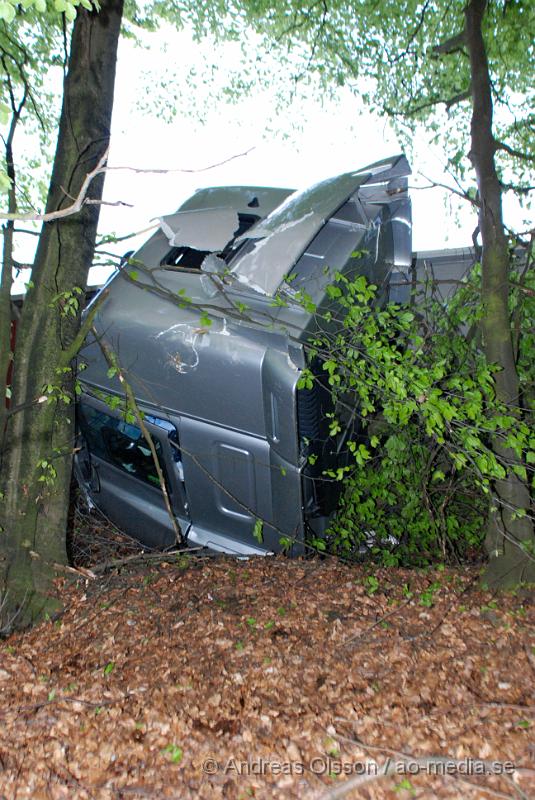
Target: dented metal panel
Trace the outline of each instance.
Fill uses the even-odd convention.
[[[318,325],[318,318],[296,301],[296,292],[305,291],[321,311],[333,304],[325,289],[337,270],[350,275],[365,274],[388,297],[392,275],[404,279],[410,269],[410,204],[407,194],[408,163],[401,155],[366,168],[325,181],[303,192],[255,187],[217,187],[196,192],[176,213],[163,217],[161,227],[110,281],[94,321],[97,332],[116,353],[161,449],[175,516],[189,542],[242,554],[274,552],[289,544],[292,553],[303,552],[308,530],[323,531],[336,498],[321,480],[322,469],[335,466],[340,457],[325,428],[330,396],[320,388],[311,392],[296,389],[306,359],[305,344]],[[122,422],[120,409],[107,408],[103,398],[121,397],[122,386],[110,373],[97,341],[89,338],[81,355],[86,367],[80,376],[84,390],[79,409],[83,445],[77,457],[77,476],[89,498],[119,525],[152,546],[166,546],[173,542],[172,526],[150,469],[140,431]],[[264,523],[261,542],[255,534],[257,519]],[[307,460],[312,451],[320,458],[313,469]],[[273,305],[272,295],[279,291],[285,302]]]
[[[404,155],[385,161],[369,169],[349,173],[329,179],[288,197],[283,203],[249,231],[240,237],[236,243],[247,241],[246,248],[238,253],[231,269],[236,278],[259,291],[273,295],[298,258],[329,218],[361,187],[371,188],[366,197],[369,203],[388,203],[387,188],[383,189],[384,184],[410,172]],[[371,220],[364,218],[359,222],[355,221],[354,225],[366,226]],[[375,185],[380,181],[380,188]]]

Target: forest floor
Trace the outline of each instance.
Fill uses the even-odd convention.
[[[69,573],[57,583],[65,611],[55,619],[0,642],[0,796],[1,800],[188,798],[240,800],[282,798],[333,800],[337,798],[408,798],[524,799],[535,796],[535,597],[527,591],[495,595],[477,589],[477,568],[408,570],[345,566],[334,560],[289,560],[281,557],[238,561],[230,558],[175,555],[134,559],[104,571]]]

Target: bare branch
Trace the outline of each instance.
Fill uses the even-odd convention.
[[[245,157],[256,148],[252,147],[241,153],[233,155],[226,159],[197,169],[189,168],[159,169],[150,169],[138,168],[127,166],[108,166],[106,169],[107,172],[120,170],[133,172],[136,174],[168,174],[177,173],[192,174],[205,172],[226,164],[236,159]]]
[[[210,170],[236,159],[247,155],[255,148],[251,148],[243,153],[234,155],[222,161],[197,169],[146,169],[123,166],[110,167],[106,165],[109,152],[109,148],[107,148],[94,170],[88,173],[83,182],[77,197],[70,206],[53,212],[37,213],[0,213],[0,219],[13,220],[23,220],[47,222],[57,221],[77,213],[86,205],[95,204],[104,205],[133,207],[128,203],[121,201],[108,201],[88,199],[87,193],[92,182],[98,175],[117,170],[131,171],[137,174],[151,173],[155,174],[188,173],[198,173]]]
[[[115,244],[141,235],[151,231],[155,230],[159,227],[159,223],[157,224],[152,224],[141,230],[130,233],[120,237],[116,237],[111,235],[104,235],[101,240],[99,240],[95,247],[96,251],[105,244]],[[117,258],[117,254],[108,253],[111,255]]]
[[[450,185],[435,181],[429,178],[424,173],[421,172],[417,173],[428,181],[428,186],[411,186],[411,189],[415,189],[422,190],[436,188],[442,188],[469,202],[478,209],[479,207],[479,201],[471,196],[466,192],[461,189],[456,189]]]
[[[467,90],[459,93],[451,98],[445,102],[446,110],[449,111],[451,107],[457,104],[471,99],[471,95],[472,91],[470,85]]]
[[[512,191],[518,194],[530,196],[534,189],[535,191],[535,186],[525,186],[509,183],[505,183],[500,180],[500,185],[503,192]]]
[[[32,231],[27,229],[15,228],[14,227],[13,232],[19,234],[25,234],[35,236],[40,236],[40,232],[38,231]]]
[[[107,148],[103,154],[94,170],[87,174],[83,182],[76,200],[69,207],[52,212],[48,212],[41,214],[24,213],[26,214],[0,213],[0,219],[15,220],[29,220],[47,222],[55,221],[72,215],[80,211],[87,201],[86,196],[93,179],[105,171],[105,166],[108,156],[109,148]]]
[[[364,785],[378,780],[395,772],[396,764],[388,757],[382,767],[376,771],[371,771],[367,774],[360,774],[353,777],[335,787],[320,795],[319,800],[338,800],[345,797],[351,791]]]
[[[178,549],[169,550],[162,552],[144,552],[138,553],[121,558],[105,562],[101,564],[97,564],[91,571],[94,577],[136,562],[157,561],[165,562],[170,560],[177,556],[182,556],[186,554],[189,556],[194,552],[202,551],[204,547],[198,546],[180,550]]]
[[[119,201],[108,201],[92,199],[88,199],[85,201],[85,205],[101,205],[117,207],[119,206],[121,207],[134,208],[133,204],[129,203],[125,201],[117,200]]]
[[[463,50],[465,43],[465,32],[464,30],[442,43],[433,47],[433,53],[437,55],[449,55]]]
[[[469,89],[468,91],[459,93],[450,98],[435,96],[418,104],[399,111],[386,105],[384,108],[388,116],[399,117],[414,116],[420,112],[443,104],[448,112],[453,105],[468,99],[471,95]]]
[[[376,779],[395,772],[398,764],[409,765],[417,765],[422,772],[432,773],[439,771],[442,765],[455,766],[462,769],[464,761],[449,756],[438,755],[427,757],[415,756],[409,753],[399,751],[389,747],[368,744],[356,737],[352,738],[337,733],[329,735],[333,738],[371,753],[378,753],[389,756],[382,768],[378,770],[377,774],[360,776],[366,778]],[[350,790],[359,784],[355,783],[355,779],[351,779],[336,787],[335,793],[326,791],[318,800],[333,800],[345,797]],[[510,775],[504,773],[503,777],[507,782],[523,800],[528,800],[527,796],[514,782]],[[480,763],[491,772],[493,766],[493,762],[480,758]],[[448,778],[456,779],[462,777],[462,773],[453,772],[446,774]],[[493,793],[495,792],[486,786],[471,784],[475,788]],[[512,800],[512,796],[500,794],[496,796],[499,796]]]
[[[496,150],[503,151],[507,153],[511,156],[518,159],[535,163],[535,156],[529,154],[525,152],[517,150],[511,147],[505,143],[497,140],[495,140],[495,146]]]
[[[134,392],[116,355],[104,341],[98,335],[96,329],[92,326],[92,331],[108,366],[116,371],[119,380],[124,390],[126,402],[131,408],[144,438],[150,450],[160,485],[166,509],[174,532],[177,546],[184,544],[184,538],[171,504],[166,478],[163,471],[153,438],[143,418],[143,414],[139,408]]]
[[[100,309],[100,307],[109,294],[108,289],[103,289],[97,296],[93,303],[90,307],[86,315],[83,319],[76,335],[69,347],[62,351],[60,362],[60,367],[67,367],[77,355],[83,344],[87,336],[91,330],[97,313]]]

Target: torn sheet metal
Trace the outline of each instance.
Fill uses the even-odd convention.
[[[161,228],[172,247],[188,247],[202,251],[222,251],[231,240],[239,227],[238,213],[232,209],[224,208],[208,208],[194,211],[181,211],[159,218]]]
[[[231,264],[231,272],[240,281],[263,293],[272,296],[313,238],[332,215],[362,186],[369,184],[385,183],[401,174],[407,175],[410,169],[404,155],[385,161],[370,169],[347,173],[324,181],[304,190],[294,193],[264,219],[237,239],[236,243],[247,242]],[[389,199],[382,190],[383,202]],[[376,188],[375,195],[380,196]]]

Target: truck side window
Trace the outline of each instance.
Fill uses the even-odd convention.
[[[211,251],[199,250],[186,246],[175,246],[161,259],[160,266],[168,269],[179,268],[183,268],[200,270],[204,259],[209,255]],[[238,213],[238,226],[233,235],[221,253],[221,256],[225,261],[230,254],[234,255],[234,241],[252,227],[260,218],[259,215]]]
[[[119,418],[113,417],[85,403],[81,403],[78,410],[80,426],[89,448],[90,452],[135,477],[159,488],[160,484],[150,449],[139,428],[135,425],[130,424]],[[162,469],[165,475],[165,468],[161,444],[155,437],[154,444]]]

